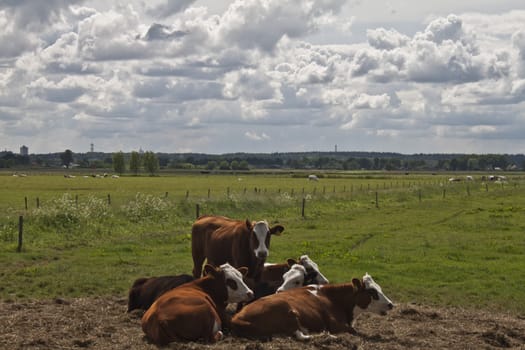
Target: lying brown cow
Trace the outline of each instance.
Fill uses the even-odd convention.
[[[159,296],[170,290],[183,284],[194,280],[193,276],[186,274],[181,274],[181,275],[144,278],[140,278],[135,281],[129,291],[128,296],[128,308],[127,313],[137,309],[147,310]]]
[[[205,260],[210,264],[217,266],[227,262],[235,267],[248,266],[248,273],[247,277],[255,281],[260,279],[264,263],[269,253],[270,239],[272,234],[280,234],[285,228],[279,224],[270,228],[266,221],[253,222],[249,221],[236,220],[221,216],[200,216],[192,226],[192,255],[194,264],[193,275],[196,279],[201,276],[202,266]]]
[[[219,268],[215,268],[210,265],[205,266],[205,276],[170,290],[159,297],[145,313],[142,318],[142,328],[148,339],[158,346],[164,346],[173,341],[194,341],[201,340],[207,342],[215,342],[222,339],[223,334],[221,330],[223,322],[228,322],[225,315],[225,310],[227,303],[245,302],[253,298],[253,293],[244,283],[242,278],[248,270],[244,267],[237,270],[228,264],[223,264]]]
[[[353,332],[352,323],[355,317],[359,314],[366,311],[382,314],[393,308],[393,304],[383,293],[379,285],[373,281],[372,277],[367,274],[361,280],[353,278],[352,283],[317,286],[313,285],[289,290],[259,299],[247,305],[231,319],[232,332],[236,335],[251,338],[269,338],[275,335],[295,336],[302,340],[311,338],[304,332],[318,332],[327,331],[331,333]]]

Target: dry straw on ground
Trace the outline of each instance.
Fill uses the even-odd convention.
[[[385,317],[367,314],[360,315],[355,324],[358,335],[341,334],[337,335],[321,334],[306,342],[300,342],[287,337],[275,337],[272,341],[260,342],[227,336],[224,340],[216,344],[208,345],[197,343],[174,343],[169,347],[173,349],[214,349],[223,350],[236,349],[255,350],[300,349],[304,350],[317,349],[463,349],[497,349],[502,348],[525,349],[525,317],[498,313],[450,308],[444,309],[412,304],[402,304]],[[144,337],[140,325],[140,315],[134,313],[126,314],[126,299],[114,297],[112,298],[87,298],[13,302],[0,302],[0,349],[158,349],[153,345],[148,343]]]

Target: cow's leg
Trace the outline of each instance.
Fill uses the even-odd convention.
[[[297,339],[300,340],[307,340],[311,339],[311,336],[304,334],[302,330],[298,329],[299,330],[296,330],[294,334]]]
[[[205,248],[198,244],[192,239],[192,256],[194,265],[192,273],[193,273],[193,277],[196,279],[201,277],[202,273],[202,268],[205,258],[204,249]]]
[[[193,256],[193,259],[194,265],[192,273],[194,278],[200,278],[202,274],[202,267],[205,259],[203,258],[205,257],[197,257]]]

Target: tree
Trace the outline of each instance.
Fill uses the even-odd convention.
[[[118,152],[113,154],[113,167],[114,171],[121,175],[124,173],[125,169],[125,162],[124,155],[122,151]]]
[[[157,171],[158,171],[159,167],[159,163],[158,159],[155,154],[151,151],[148,151],[144,153],[143,157],[143,161],[145,169],[149,172],[150,176],[154,176]]]
[[[139,153],[135,151],[132,151],[131,154],[129,168],[130,171],[134,173],[134,175],[137,175],[140,169],[141,165],[141,158]]]
[[[224,160],[220,161],[219,165],[219,169],[222,170],[230,170],[230,165],[227,160]]]
[[[239,162],[236,160],[232,160],[230,164],[232,170],[237,170],[241,169],[239,167]]]
[[[66,166],[68,169],[73,162],[73,153],[71,150],[67,149],[66,148],[65,152],[61,153],[60,156],[62,163],[62,165]]]

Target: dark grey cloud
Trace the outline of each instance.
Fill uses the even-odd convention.
[[[153,23],[150,27],[144,37],[144,39],[149,41],[156,40],[171,40],[183,37],[183,36],[187,35],[187,32],[175,30],[173,30],[168,26],[156,23]]]

